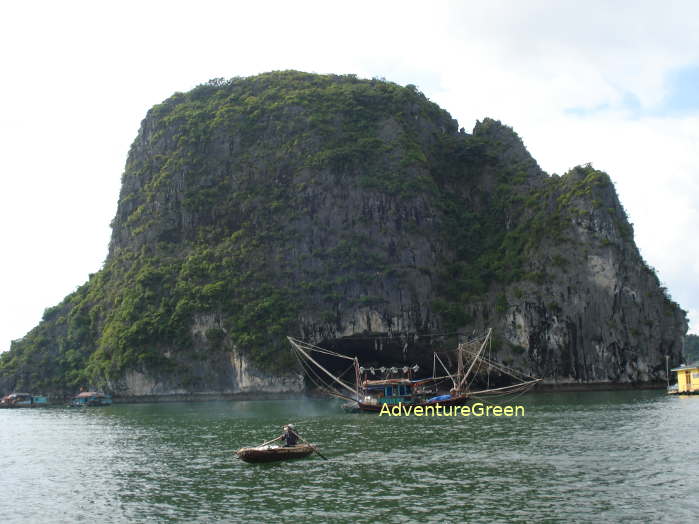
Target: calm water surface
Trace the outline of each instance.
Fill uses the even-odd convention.
[[[0,410],[0,522],[276,522],[292,520],[299,522],[532,522],[615,522],[695,520],[699,510],[699,469],[696,464],[699,397],[676,398],[652,390],[600,393],[539,393],[521,397],[514,402],[525,406],[524,418],[391,418],[384,416],[341,413],[333,400],[261,401],[125,405],[91,409],[50,408],[30,410]],[[318,444],[329,460],[314,458],[268,465],[248,464],[235,459],[232,450],[280,435],[282,423],[293,421],[302,435]]]

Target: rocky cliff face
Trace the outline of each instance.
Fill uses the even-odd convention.
[[[304,389],[303,376],[298,372],[290,372],[271,375],[251,364],[248,358],[234,347],[229,347],[222,351],[213,351],[206,334],[212,331],[221,329],[221,319],[214,314],[196,316],[191,327],[191,334],[195,345],[199,346],[203,356],[198,363],[185,359],[182,363],[182,370],[178,373],[160,372],[156,370],[130,369],[116,380],[108,382],[108,389],[126,395],[139,397],[199,394],[283,393],[298,393]],[[179,357],[171,351],[164,356],[173,361]]]
[[[682,312],[666,295],[653,271],[643,262],[632,239],[631,227],[608,179],[589,169],[576,169],[561,180],[565,194],[553,193],[559,203],[571,194],[566,204],[569,210],[557,235],[544,240],[529,261],[530,270],[539,273],[538,284],[521,282],[508,285],[500,296],[501,303],[496,302],[503,314],[499,323],[504,337],[511,345],[512,357],[550,382],[644,382],[665,379],[665,354],[675,362],[681,360],[682,339],[676,334],[686,332],[686,321]],[[475,313],[484,325],[488,320],[488,306]]]
[[[303,385],[283,337],[288,334],[359,354],[363,360],[381,362],[431,359],[431,348],[456,342],[456,336],[434,336],[439,333],[470,333],[492,326],[497,335],[494,350],[498,359],[557,382],[644,382],[664,378],[666,354],[678,362],[686,326],[685,313],[668,298],[634,246],[633,233],[608,175],[585,165],[560,176],[543,173],[512,129],[486,118],[468,135],[451,117],[415,90],[373,80],[283,72],[205,84],[186,94],[177,94],[149,112],[128,155],[106,266],[63,303],[47,311],[43,322],[1,358],[0,379],[6,388],[41,386],[63,392],[87,382],[105,386],[118,393],[139,395],[193,392],[298,391]]]

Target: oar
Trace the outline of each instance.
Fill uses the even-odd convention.
[[[261,447],[265,445],[269,444],[278,440],[281,439],[281,436],[280,436],[276,438],[263,443],[255,447]]]
[[[281,436],[263,443],[254,447],[261,447],[265,445],[269,444],[278,440],[282,437]],[[240,450],[241,449],[246,449],[244,448],[240,448],[237,450],[231,450],[232,452],[236,452]]]
[[[296,432],[292,430],[293,433],[300,439],[304,442],[308,444],[315,452],[325,460],[328,460],[325,456],[321,454],[317,448],[314,445],[307,441],[297,433]]]

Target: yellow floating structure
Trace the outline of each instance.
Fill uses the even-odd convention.
[[[677,375],[677,383],[668,388],[668,394],[699,394],[699,364],[696,363],[691,365],[684,365],[672,369]]]

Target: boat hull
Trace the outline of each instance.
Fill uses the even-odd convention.
[[[303,458],[313,453],[314,449],[312,446],[305,444],[295,446],[285,447],[268,446],[252,448],[242,448],[236,451],[237,458],[250,463],[259,463],[272,462],[295,459]]]

